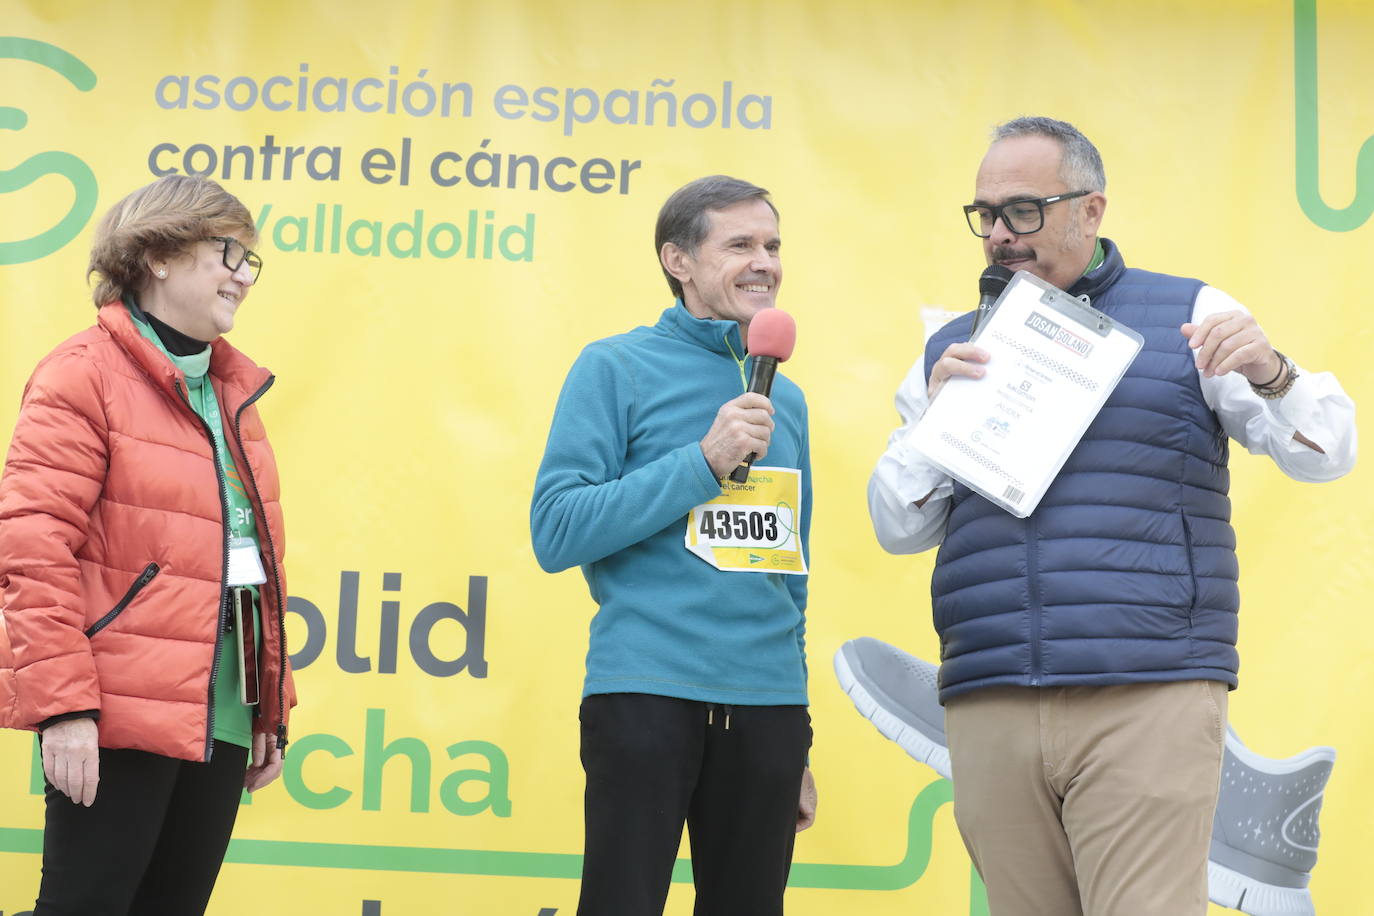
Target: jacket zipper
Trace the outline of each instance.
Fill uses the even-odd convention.
[[[745,360],[736,354],[728,338],[728,327],[724,335],[723,340],[730,352],[731,357],[736,363],[740,374],[742,386],[745,393],[748,393],[748,383],[745,370]]]
[[[241,419],[244,411],[265,393],[275,381],[275,376],[269,376],[265,383],[236,410],[234,425],[235,439],[244,460],[244,471],[251,487],[256,511],[263,520],[262,529],[266,540],[269,564],[272,571],[274,590],[277,598],[276,617],[279,643],[278,686],[278,719],[276,725],[277,748],[284,750],[287,742],[285,719],[284,684],[287,654],[284,621],[283,598],[274,547],[265,509],[241,435]]]
[[[178,393],[204,429],[208,437],[218,483],[222,518],[222,560],[221,589],[216,626],[216,634],[210,679],[207,690],[207,714],[205,762],[209,762],[212,757],[214,739],[213,732],[215,717],[214,697],[226,619],[228,612],[228,594],[227,581],[229,558],[229,530],[227,482],[225,473],[220,461],[213,433],[207,421],[198,414],[190,402],[188,393],[178,377],[174,383]],[[202,384],[211,384],[208,374]]]
[[[97,634],[115,620],[160,571],[159,565],[154,562],[150,562],[118,602],[104,615],[92,625],[86,629],[85,636],[89,638]]]

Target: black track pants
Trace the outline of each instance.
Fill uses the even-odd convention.
[[[812,737],[808,710],[801,706],[725,706],[644,694],[607,694],[585,697],[581,707],[581,756],[587,779],[585,802],[586,840],[578,916],[651,916],[662,913],[685,821],[689,832],[698,916],[779,916],[792,856],[801,779]]]

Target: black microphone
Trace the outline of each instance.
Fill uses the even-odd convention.
[[[980,298],[970,333],[970,339],[974,335],[990,313],[993,305],[1013,277],[1013,272],[1001,264],[994,264],[987,267],[980,276],[979,281]]]
[[[796,333],[795,322],[789,314],[777,308],[768,308],[757,313],[750,322],[748,333],[748,349],[753,360],[747,392],[770,396],[778,363],[789,359],[794,349]],[[756,455],[752,453],[728,475],[730,480],[737,483],[745,483]]]

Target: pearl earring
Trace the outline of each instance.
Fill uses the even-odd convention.
[[[166,269],[159,269],[157,272],[157,276],[160,278],[166,278]]]

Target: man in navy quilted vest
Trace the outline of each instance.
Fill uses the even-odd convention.
[[[1097,234],[1106,209],[1104,169],[1098,151],[1082,133],[1063,121],[1029,116],[1000,125],[977,174],[974,203],[964,209],[989,263],[1027,271],[1090,303],[1143,336],[1145,345],[1031,516],[1020,520],[950,478],[905,444],[906,435],[951,376],[981,377],[989,354],[970,343],[971,312],[936,332],[896,396],[902,420],[869,483],[870,510],[878,539],[892,553],[915,553],[940,545],[932,583],[933,616],[941,647],[940,687],[955,783],[955,816],[966,846],[986,884],[993,916],[1204,915],[1207,904],[1206,864],[1222,759],[1228,690],[1237,684],[1238,569],[1228,492],[1228,440],[1271,458],[1289,477],[1307,482],[1337,479],[1353,466],[1356,450],[1353,404],[1332,374],[1309,371],[1275,348],[1256,319],[1235,299],[1199,281],[1129,268],[1115,243]]]

